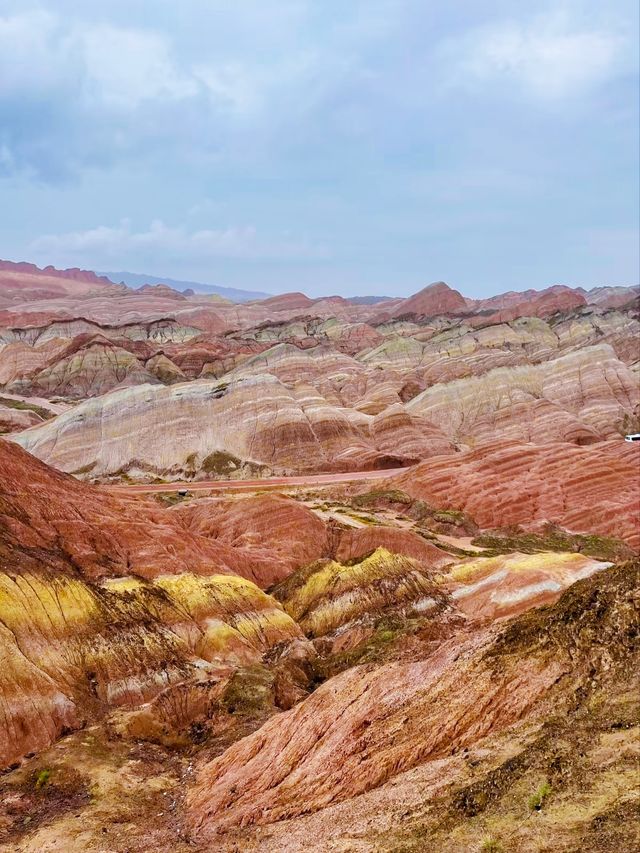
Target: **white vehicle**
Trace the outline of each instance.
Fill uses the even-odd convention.
[[[637,433],[633,434],[629,434],[625,435],[625,441],[632,442],[636,441],[640,441],[640,433]]]

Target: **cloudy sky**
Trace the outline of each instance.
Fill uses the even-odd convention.
[[[409,294],[430,281],[443,279],[472,296],[560,283],[585,286],[638,283],[638,73],[636,0],[552,0],[180,0],[0,0],[0,257],[106,270],[125,270],[274,292]]]

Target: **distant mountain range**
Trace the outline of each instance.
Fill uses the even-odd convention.
[[[373,305],[393,299],[393,297],[385,296],[356,296],[352,297],[347,297],[348,302],[355,305]]]
[[[206,294],[216,294],[235,302],[247,302],[267,298],[272,295],[265,292],[251,291],[197,282],[176,280],[169,278],[121,271],[117,272],[107,271],[98,274],[106,276],[115,283],[124,283],[132,287],[139,287],[145,284],[165,284],[178,291],[190,289],[197,293]]]
[[[222,286],[190,281],[175,280],[170,278],[133,273],[125,271],[115,272],[105,271],[96,274],[108,277],[113,283],[123,283],[131,287],[137,288],[146,284],[156,285],[165,284],[178,291],[189,289],[201,294],[216,294],[235,302],[245,303],[270,297],[274,294],[256,291],[250,291]],[[365,296],[348,297],[347,301],[352,304],[361,305],[373,305],[391,299],[387,296]]]

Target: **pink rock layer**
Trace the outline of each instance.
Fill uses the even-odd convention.
[[[555,443],[540,446],[507,441],[489,442],[463,454],[438,458],[419,464],[393,480],[391,485],[437,506],[458,509],[468,512],[483,529],[520,525],[529,530],[551,521],[573,532],[593,533],[621,538],[634,548],[640,548],[640,446],[618,440],[581,447]]]

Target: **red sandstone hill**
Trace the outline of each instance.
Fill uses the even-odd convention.
[[[38,267],[34,264],[26,262],[15,262],[0,260],[0,272],[5,273],[24,273],[32,275],[41,275],[49,277],[54,277],[76,281],[82,281],[95,284],[106,285],[115,285],[112,281],[105,276],[100,276],[92,271],[75,268],[70,268],[62,270],[57,269],[51,265],[41,268]]]
[[[502,309],[490,319],[494,322],[506,322],[517,319],[519,317],[532,316],[541,318],[564,312],[566,313],[586,305],[587,301],[583,295],[574,290],[564,287],[554,287]]]
[[[269,309],[282,310],[306,309],[313,305],[313,300],[301,292],[291,292],[278,295],[254,303]]]
[[[391,485],[432,504],[462,510],[472,516],[481,527],[492,528],[520,525],[530,530],[553,521],[570,531],[613,536],[623,540],[636,549],[640,549],[640,447],[620,440],[581,447],[556,443],[536,445],[507,441],[485,443],[466,453],[451,457],[441,457],[419,464],[394,479]]]
[[[50,265],[42,269],[31,263],[6,261],[0,260],[0,293],[7,292],[25,299],[53,297],[59,295],[85,295],[91,292],[104,291],[122,292],[128,290],[124,286],[115,284],[104,276],[99,276],[91,271],[74,268],[59,270]]]
[[[326,531],[323,523],[298,503],[273,496],[261,498],[254,507],[251,502],[228,506],[216,501],[193,510],[186,507],[178,512],[163,508],[151,501],[123,498],[82,483],[45,465],[16,446],[0,440],[0,544],[3,550],[19,556],[12,564],[16,571],[24,561],[31,567],[38,558],[28,556],[29,552],[45,554],[65,571],[72,565],[88,578],[115,577],[133,574],[150,578],[163,573],[194,572],[200,574],[237,573],[266,586],[284,577],[295,568],[326,553]],[[231,533],[238,525],[243,518],[243,535]],[[295,537],[296,544],[286,547],[287,535]],[[230,522],[235,513],[237,520],[235,527]]]
[[[418,316],[431,317],[443,314],[463,312],[467,311],[467,303],[464,297],[457,291],[452,289],[445,282],[437,282],[431,284],[412,296],[404,300],[394,309],[393,314],[396,317],[413,314]]]
[[[178,301],[186,301],[187,295],[177,291],[165,284],[146,284],[136,288],[136,293],[148,294],[154,296],[160,296],[177,300]]]

